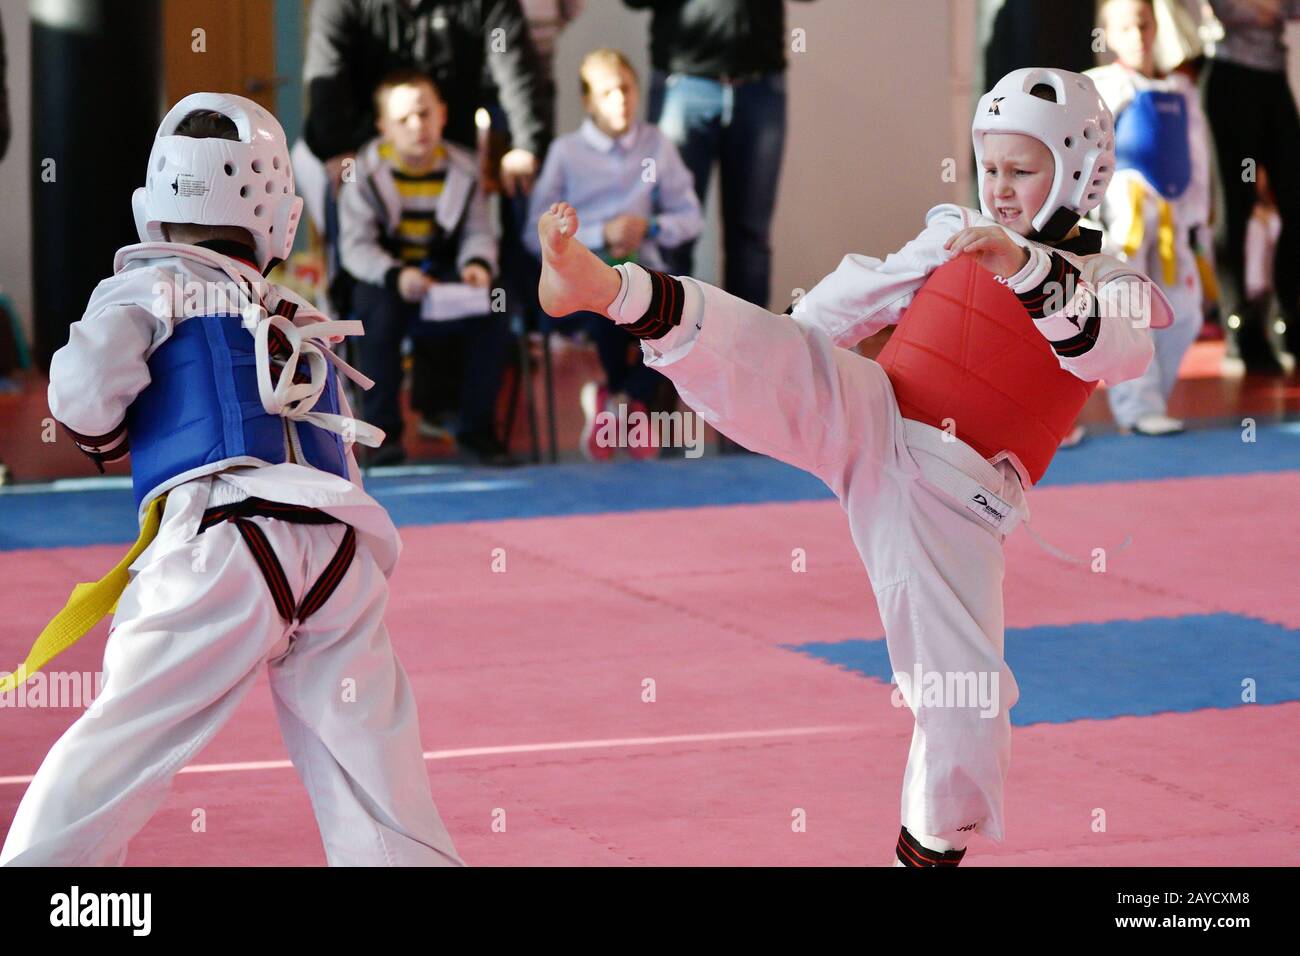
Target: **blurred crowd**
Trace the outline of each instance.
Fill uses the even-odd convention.
[[[585,0],[315,0],[304,75],[311,105],[297,162],[319,163],[323,197],[314,204],[330,258],[330,292],[335,309],[366,324],[359,367],[378,383],[363,399],[363,416],[389,434],[370,464],[403,462],[404,393],[420,435],[452,442],[485,464],[511,463],[496,414],[514,338],[528,330],[575,336],[595,347],[603,374],[574,395],[587,419],[579,449],[594,461],[617,453],[595,440],[597,415],[671,408],[676,398],[665,378],[643,364],[637,342],[616,326],[581,314],[555,320],[538,310],[536,220],[561,197],[579,210],[582,241],[610,263],[634,261],[675,274],[690,274],[712,169],[719,169],[723,288],[766,308],[770,299],[771,226],[785,137],[787,44],[783,0],[623,0],[628,8],[649,9],[651,76],[640,78],[623,52],[603,47],[586,52],[576,78],[554,76],[554,51],[561,31],[584,12]],[[1300,123],[1286,73],[1285,24],[1300,17],[1300,0],[1105,0],[1097,6],[1098,66],[1090,72],[1117,119],[1118,172],[1093,223],[1104,231],[1105,248],[1158,281],[1176,309],[1176,325],[1156,334],[1157,356],[1145,377],[1107,390],[1120,430],[1158,436],[1182,430],[1167,405],[1185,354],[1198,337],[1225,333],[1228,359],[1249,373],[1280,374],[1300,343],[1299,192],[1293,160],[1300,152]],[[578,129],[554,135],[557,81],[579,83],[586,115]],[[658,455],[658,448],[629,449],[636,456]]]

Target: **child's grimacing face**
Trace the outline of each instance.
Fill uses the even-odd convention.
[[[418,167],[431,162],[441,141],[446,115],[445,106],[427,83],[414,83],[395,86],[387,94],[384,113],[378,119],[377,124],[383,137],[391,144],[403,162]]]
[[[585,77],[589,91],[584,100],[586,110],[598,128],[607,135],[617,137],[627,132],[636,116],[639,103],[639,89],[634,74],[622,66],[596,62],[588,66]]]
[[[981,196],[997,222],[1005,228],[1027,237],[1033,232],[1032,220],[1044,203],[1052,186],[1055,170],[1053,157],[1047,146],[1034,137],[1015,133],[986,133],[983,138],[983,159],[981,172]]]

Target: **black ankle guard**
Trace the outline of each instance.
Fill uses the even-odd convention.
[[[667,274],[646,269],[652,283],[652,293],[649,305],[643,316],[635,322],[621,327],[637,338],[654,340],[660,338],[681,322],[684,306],[684,288],[679,280]]]
[[[900,833],[896,849],[897,858],[907,867],[931,867],[958,866],[967,849],[942,852],[929,849],[920,844],[903,826]]]

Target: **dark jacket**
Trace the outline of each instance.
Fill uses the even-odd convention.
[[[483,101],[483,77],[489,72],[509,121],[515,145],[541,156],[551,135],[551,120],[544,109],[544,92],[537,59],[518,0],[315,0],[312,8],[304,77],[311,103],[303,134],[309,148],[323,159],[354,151],[376,135],[373,91],[386,74],[400,68],[415,68],[430,75],[439,86],[449,111],[444,137],[472,149],[475,145],[474,113]]]
[[[623,0],[629,8],[653,10],[651,26],[651,59],[654,69],[711,77],[780,72],[786,68],[785,52],[788,46],[783,0]]]

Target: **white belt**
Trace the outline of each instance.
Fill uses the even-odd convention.
[[[934,427],[904,418],[904,439],[915,458],[925,481],[952,499],[1004,537],[1023,523],[1025,530],[1043,551],[1063,561],[1083,565],[1096,560],[1095,553],[1091,558],[1075,556],[1043,539],[1032,526],[1028,504],[1018,470],[1012,461],[1005,459],[994,465],[965,443]],[[1130,534],[1118,547],[1103,549],[1115,554],[1124,551],[1133,542]]]
[[[923,478],[1002,536],[1009,535],[1022,520],[1028,521],[1029,512],[1017,472],[1009,460],[994,466],[970,446],[948,433],[929,425],[909,419],[903,419],[905,442],[915,456]]]
[[[333,352],[328,345],[329,336],[365,334],[360,321],[325,321],[298,326],[280,315],[268,315],[264,307],[256,304],[245,311],[244,323],[254,333],[257,381],[264,411],[296,421],[303,421],[342,435],[347,441],[378,448],[386,435],[382,430],[359,419],[313,410],[327,383],[327,362],[333,364],[339,372],[367,390],[374,382],[352,367]],[[269,333],[271,326],[283,333],[291,348],[291,353],[284,361],[277,383],[273,385],[269,349]],[[297,383],[293,381],[300,359],[306,359],[309,375],[308,382]]]

